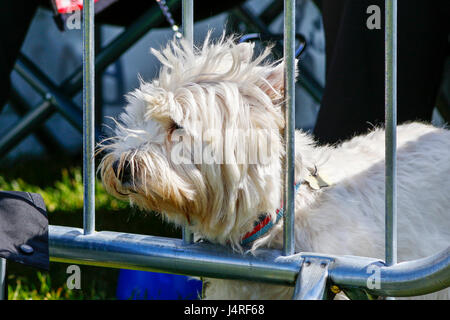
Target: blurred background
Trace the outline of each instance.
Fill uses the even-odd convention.
[[[138,73],[145,80],[153,80],[159,69],[159,62],[150,52],[150,48],[161,48],[174,36],[173,30],[167,28],[153,28],[116,61],[111,64],[96,81],[101,83],[103,90],[98,94],[97,101],[102,103],[96,107],[102,109],[102,115],[96,120],[99,125],[103,124],[100,128],[105,131],[104,124],[110,124],[107,116],[115,117],[121,112],[125,102],[124,95],[138,86]],[[61,31],[56,26],[53,11],[40,7],[33,19],[25,39],[21,52],[39,67],[56,84],[61,83],[79,67],[82,61],[82,31],[76,29]],[[323,28],[319,11],[312,1],[297,0],[297,32],[302,33],[307,38],[308,48],[302,57],[301,67],[308,70],[323,88],[325,71]],[[197,21],[195,25],[195,43],[200,44],[209,30],[213,30],[212,37],[219,37],[227,25],[230,33],[233,28],[243,34],[258,31],[251,26],[246,25],[240,15],[232,9],[212,17]],[[60,113],[54,113],[45,124],[46,128],[63,148],[65,152],[78,154],[81,150],[82,139],[80,134]],[[319,105],[302,87],[298,85],[297,112],[296,123],[298,128],[312,129]],[[7,153],[6,158],[18,158],[22,153],[39,155],[48,152],[35,135],[31,134]],[[12,72],[12,82],[20,95],[31,105],[36,105],[42,97],[24,80],[15,72]],[[97,35],[103,47],[123,31],[126,27],[97,24]],[[0,135],[8,131],[21,117],[17,115],[17,111],[8,103],[1,114],[0,121]],[[270,0],[242,1],[242,6],[257,17],[275,1]],[[276,14],[266,26],[275,34],[283,34],[283,14]],[[81,107],[81,90],[72,100]],[[182,21],[176,21],[180,25]]]

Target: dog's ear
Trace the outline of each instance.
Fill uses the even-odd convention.
[[[285,65],[284,60],[281,61],[269,71],[267,73],[265,76],[266,83],[262,85],[262,89],[273,99],[279,99],[284,97],[284,71]],[[298,74],[297,63],[297,58],[295,64],[295,78]]]

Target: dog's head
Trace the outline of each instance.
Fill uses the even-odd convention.
[[[98,148],[106,153],[101,162],[99,169],[103,183],[107,191],[118,198],[127,200],[145,210],[152,210],[162,213],[168,220],[180,225],[188,225],[192,230],[215,242],[238,244],[241,236],[252,227],[257,215],[262,212],[274,212],[280,204],[281,176],[281,160],[283,156],[283,142],[282,135],[284,124],[282,109],[283,89],[283,62],[269,62],[270,48],[259,54],[254,53],[254,45],[248,43],[236,44],[233,38],[222,37],[216,44],[207,39],[201,49],[192,48],[183,41],[174,41],[161,51],[152,51],[162,64],[158,78],[150,82],[141,81],[140,87],[128,95],[128,104],[116,123],[115,134]]]

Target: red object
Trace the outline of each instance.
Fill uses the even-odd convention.
[[[62,14],[73,13],[71,12],[82,10],[83,6],[83,0],[55,0],[56,10],[57,8],[58,13]],[[96,3],[100,0],[95,0]]]
[[[253,230],[247,233],[242,239],[243,240],[245,240],[258,232],[264,227],[272,220],[268,214],[260,223],[255,226]],[[277,208],[277,215],[279,211]]]

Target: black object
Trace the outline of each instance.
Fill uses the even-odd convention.
[[[16,262],[41,269],[48,270],[49,266],[48,231],[48,219],[45,204],[41,195],[35,193],[12,191],[0,191],[0,257]]]

